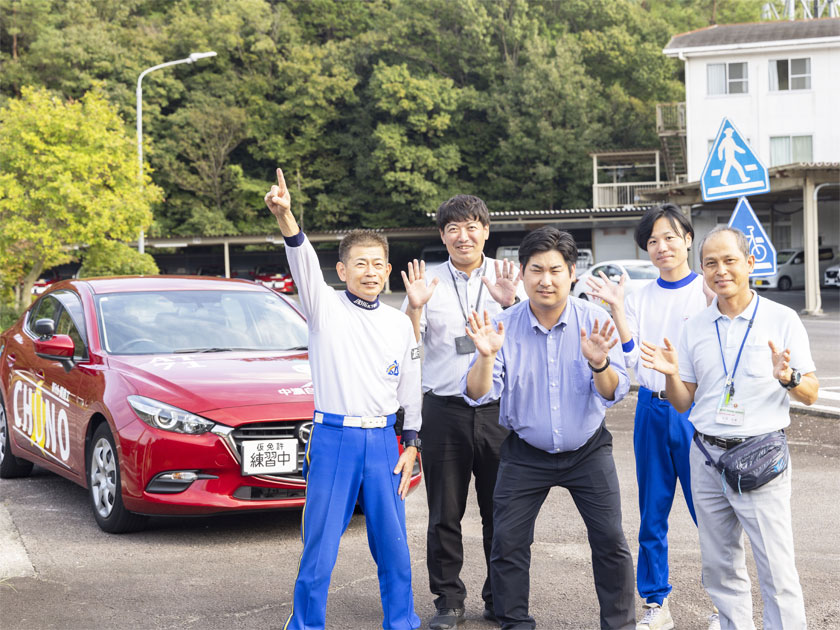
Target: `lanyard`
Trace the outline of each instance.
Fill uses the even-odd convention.
[[[729,404],[729,399],[735,394],[734,383],[734,376],[740,361],[741,355],[746,341],[755,319],[759,301],[758,295],[756,295],[756,302],[753,313],[748,323],[747,329],[738,352],[731,376],[728,372],[726,365],[717,319],[715,321],[715,325],[725,374],[727,378],[725,388],[728,389],[725,399],[725,404]]]
[[[464,318],[465,324],[469,323],[468,313],[464,311],[464,306],[461,300],[456,277],[452,270],[451,266],[448,267],[454,286],[458,303]],[[484,283],[480,280],[480,288],[477,296],[475,310],[477,311],[480,303],[484,285]],[[468,286],[469,279],[468,275],[465,293],[466,293],[466,298],[467,306],[469,306]],[[487,262],[485,258],[485,261],[481,271],[480,277],[484,277]]]

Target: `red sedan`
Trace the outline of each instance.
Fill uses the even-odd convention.
[[[300,471],[313,416],[313,394],[307,351],[307,329],[304,319],[290,301],[265,287],[242,280],[153,277],[70,280],[56,283],[27,310],[13,327],[0,334],[0,478],[28,475],[34,463],[88,488],[96,522],[107,532],[125,532],[141,528],[148,515],[205,514],[233,511],[302,507],[306,490]],[[419,459],[410,485],[415,488],[420,479]]]

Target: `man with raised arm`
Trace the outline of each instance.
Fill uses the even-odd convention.
[[[309,354],[315,396],[314,428],[308,443],[304,466],[307,490],[302,520],[303,551],[294,591],[293,607],[283,630],[310,630],[324,628],[329,581],[337,556],[340,538],[348,525],[358,499],[364,510],[371,553],[377,563],[385,630],[410,630],[422,624],[414,610],[404,505],[417,452],[417,434],[420,427],[420,355],[410,320],[397,310],[380,303],[379,296],[390,271],[387,241],[375,232],[352,231],[341,241],[336,272],[347,287],[342,293],[326,285],[314,248],[299,228],[291,210],[290,196],[281,169],[277,169],[278,183],[265,195],[265,202],[277,221],[286,243],[286,253],[310,332]],[[402,439],[405,449],[400,456],[394,430],[395,414],[401,405],[405,411]]]
[[[525,297],[513,262],[494,260],[482,254],[491,224],[488,209],[480,198],[470,195],[458,195],[441,204],[437,211],[436,223],[450,260],[426,271],[424,261],[413,261],[403,274],[407,295],[403,308],[413,322],[417,336],[424,346],[422,387],[424,392],[422,416],[423,466],[429,513],[427,536],[427,568],[436,611],[429,625],[430,630],[448,630],[465,622],[466,587],[460,576],[464,555],[460,522],[465,513],[471,478],[475,477],[475,491],[481,517],[485,559],[487,571],[481,594],[484,601],[484,618],[494,619],[489,573],[490,552],[493,533],[493,495],[498,469],[500,447],[509,430],[500,425],[498,400],[479,406],[469,406],[461,396],[460,382],[476,349],[464,332],[470,312],[486,310],[492,317]]]
[[[755,262],[743,232],[722,225],[707,233],[699,248],[705,280],[716,296],[711,305],[690,319],[682,329],[678,352],[667,336],[661,345],[643,341],[641,352],[644,365],[665,375],[667,398],[680,413],[694,405],[691,417],[695,432],[690,453],[691,487],[699,533],[704,586],[719,611],[722,630],[754,630],[750,579],[745,564],[744,531],[749,536],[761,586],[764,629],[804,629],[806,625],[804,602],[795,563],[790,503],[791,473],[783,430],[790,424],[789,409],[790,397],[809,405],[816,400],[819,387],[805,329],[795,311],[753,293],[748,282]],[[740,480],[733,489],[717,467],[730,449],[742,461],[734,468],[745,475],[773,443],[783,445],[776,465],[762,472],[762,485],[742,490]]]
[[[696,523],[690,488],[689,454],[694,428],[689,420],[689,412],[679,413],[668,403],[663,375],[640,364],[640,340],[654,340],[660,344],[665,337],[678,339],[686,320],[706,308],[709,300],[703,278],[689,268],[688,255],[694,236],[693,227],[676,205],[666,204],[647,209],[635,231],[636,244],[647,251],[661,277],[624,298],[625,275],[616,285],[601,272],[601,278],[588,277],[589,295],[609,303],[622,346],[626,365],[633,368],[640,385],[634,423],[634,448],[640,507],[639,550],[637,565],[637,589],[644,601],[643,615],[635,630],[669,630],[675,626],[667,602],[672,588],[669,580],[668,543],[668,520],[679,479],[689,512]],[[710,629],[715,627],[718,618],[714,612],[710,618]]]
[[[576,245],[570,233],[544,226],[528,234],[520,244],[519,255],[523,283],[528,299],[498,315],[491,323],[489,315],[471,315],[469,334],[477,350],[471,367],[462,380],[462,390],[472,405],[500,399],[500,424],[512,430],[502,446],[500,466],[494,496],[494,532],[491,557],[491,581],[495,613],[504,630],[535,629],[536,621],[529,613],[530,552],[537,515],[551,487],[560,486],[568,489],[586,526],[591,549],[594,578],[600,609],[600,628],[629,630],[635,627],[632,559],[622,528],[619,486],[612,451],[612,436],[604,425],[605,409],[622,399],[629,389],[629,381],[609,317],[601,308],[568,295],[575,277]],[[576,625],[580,627],[594,626],[594,620],[582,616]]]

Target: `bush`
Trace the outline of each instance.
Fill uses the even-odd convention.
[[[113,241],[107,241],[88,248],[83,258],[83,262],[78,274],[79,278],[105,276],[140,275],[159,275],[159,270],[153,258],[148,254],[141,254],[124,243]]]

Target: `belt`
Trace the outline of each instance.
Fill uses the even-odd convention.
[[[393,426],[395,421],[395,414],[391,414],[387,416],[346,416],[316,411],[313,418],[313,422],[335,427],[350,427],[367,429],[378,428],[382,428],[388,426]]]
[[[498,399],[475,407],[466,402],[466,400],[460,396],[441,396],[436,394],[431,391],[427,391],[424,395],[436,399],[442,403],[453,404],[468,408],[481,408],[495,406],[499,406],[500,402]]]
[[[656,391],[650,390],[647,388],[643,387],[641,388],[645,390],[650,393],[652,398],[656,398],[662,400],[667,400],[667,395],[666,390],[662,390]]]
[[[702,439],[709,444],[720,448],[726,450],[730,449],[744,442],[748,438],[725,438],[703,434],[699,432],[697,432]]]

